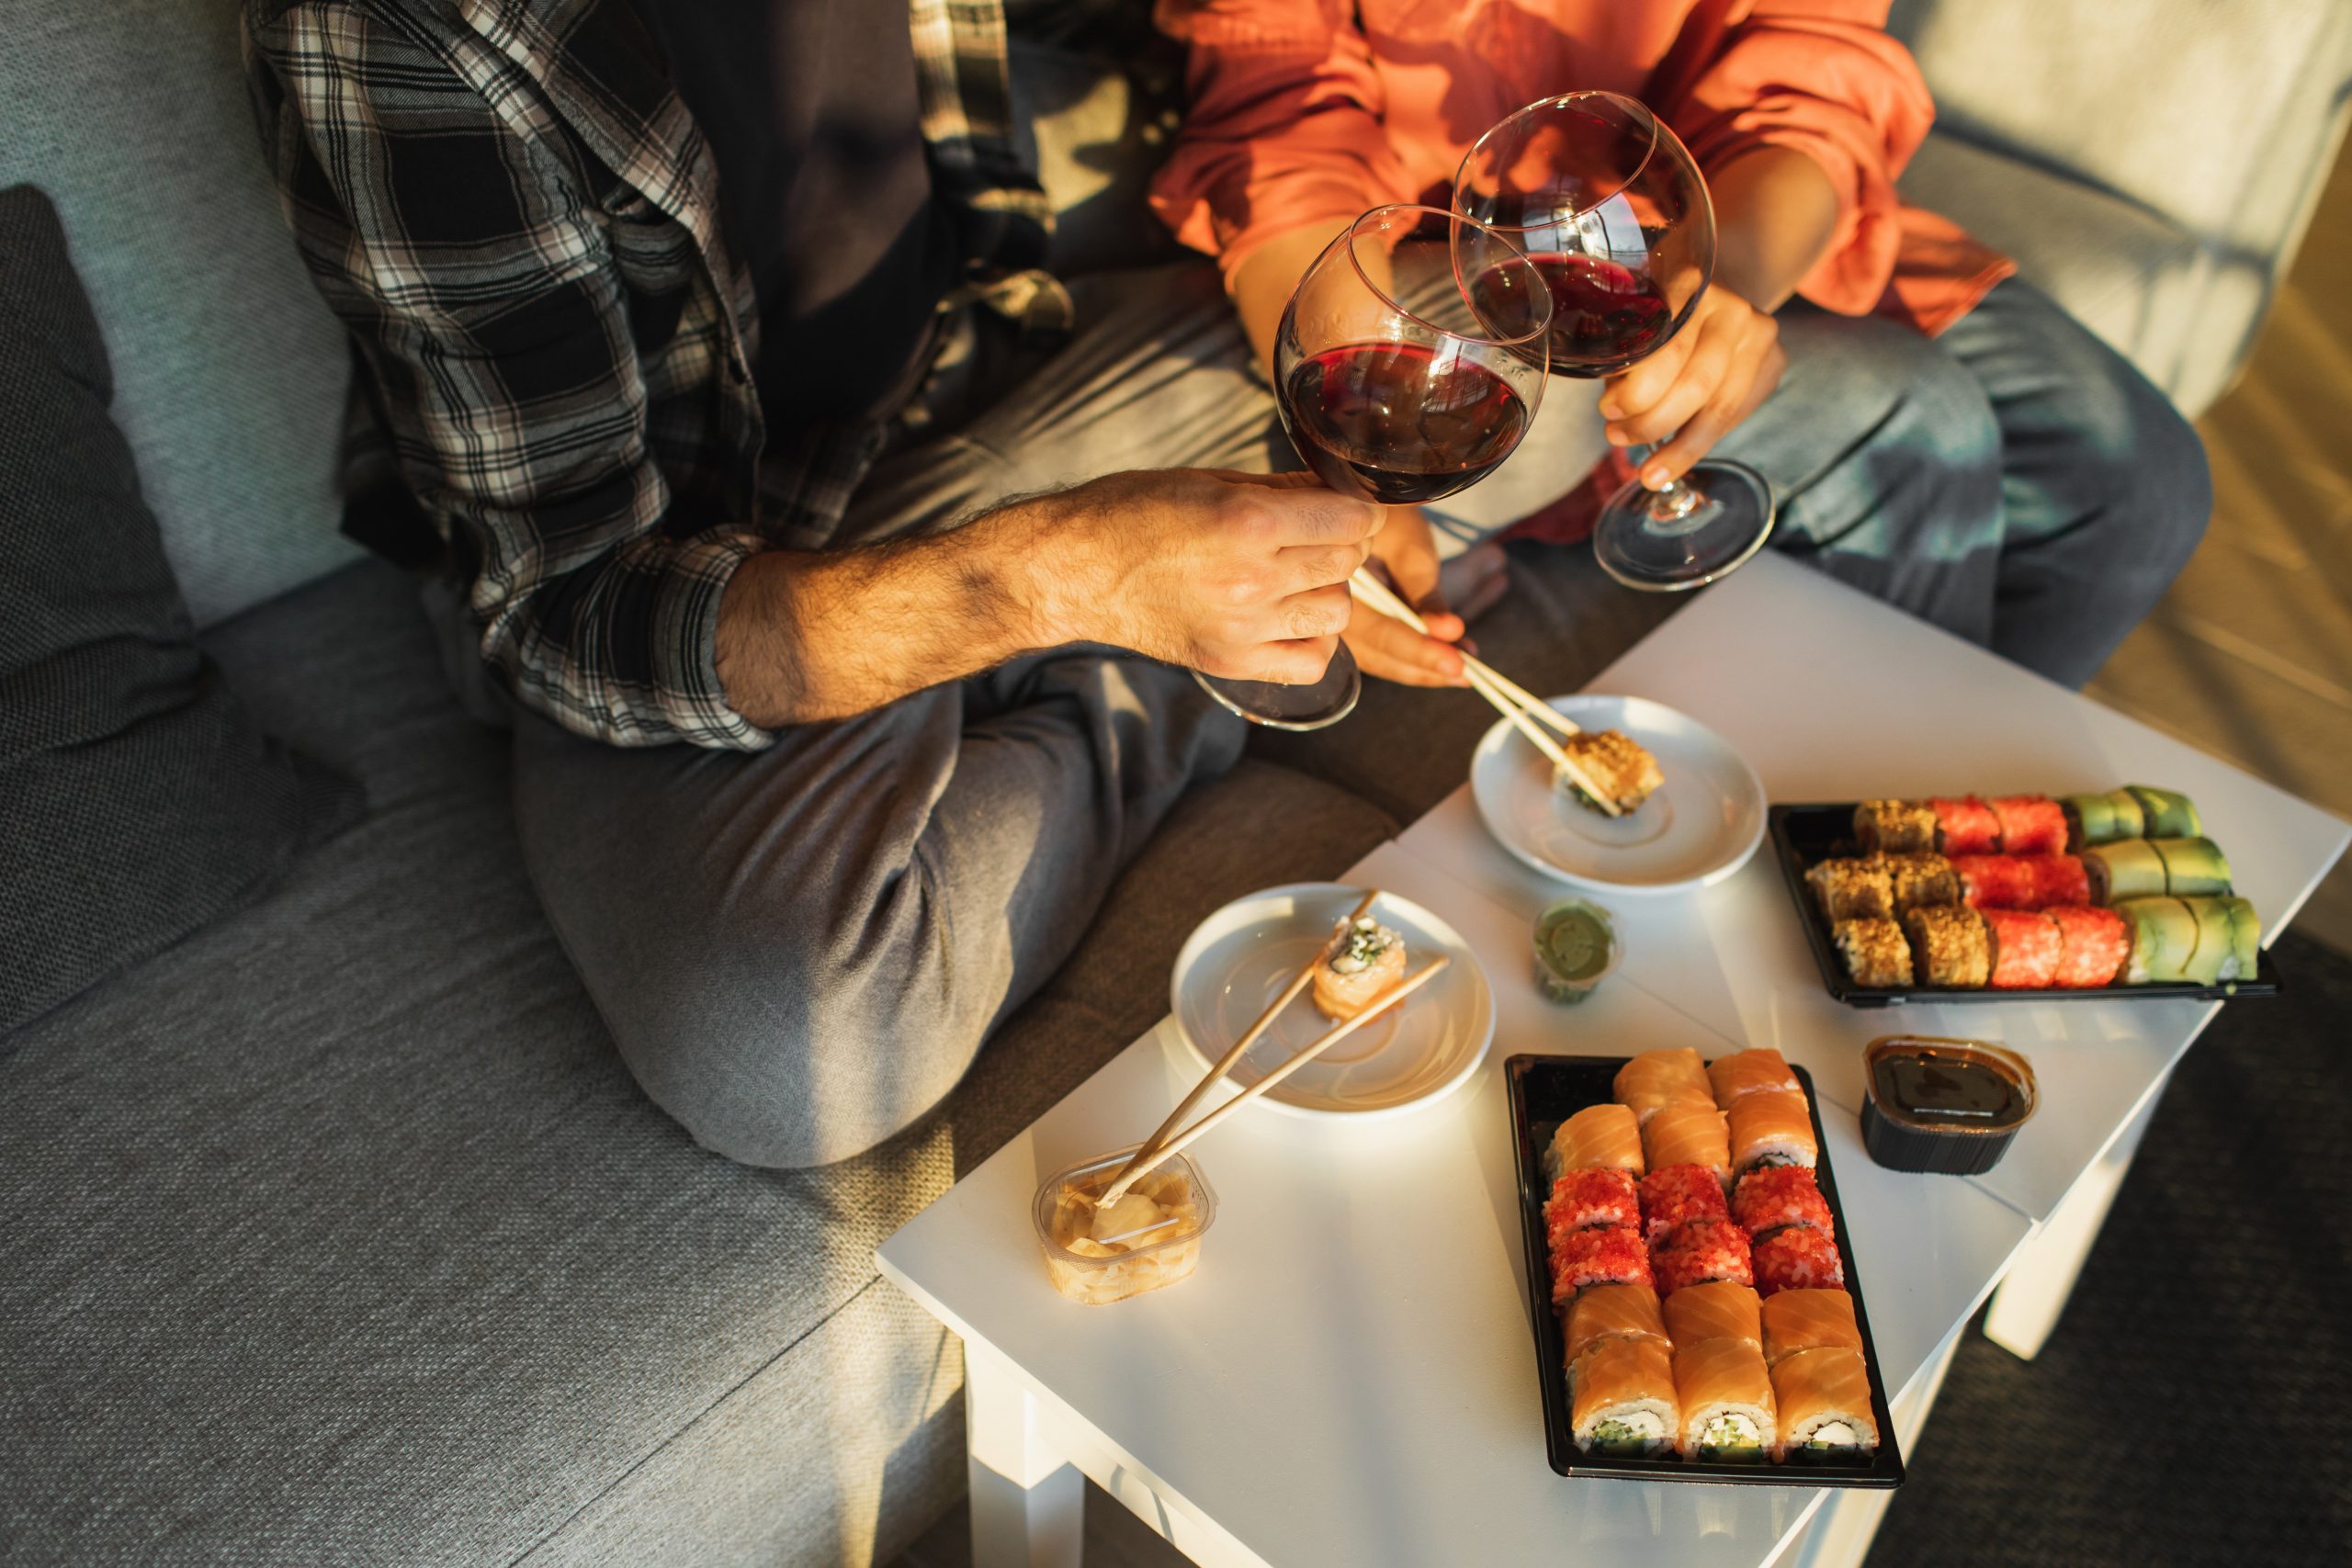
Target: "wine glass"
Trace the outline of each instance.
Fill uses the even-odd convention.
[[[1525,434],[1542,395],[1552,296],[1524,254],[1484,224],[1440,209],[1394,204],[1366,211],[1326,248],[1304,275],[1281,320],[1272,367],[1277,403],[1293,445],[1330,488],[1387,505],[1410,505],[1449,495],[1476,483],[1506,459]],[[1301,686],[1199,676],[1213,696],[1246,718],[1275,728],[1307,730],[1335,722],[1353,708],[1362,685],[1354,660],[1342,642],[1319,682]]]
[[[1548,282],[1555,304],[1549,344],[1551,369],[1574,378],[1604,378],[1621,373],[1660,347],[1689,321],[1710,281],[1715,257],[1714,217],[1702,176],[1682,142],[1641,104],[1618,94],[1588,90],[1539,100],[1489,129],[1464,156],[1455,181],[1453,207],[1518,243]],[[1603,507],[1593,534],[1597,560],[1617,581],[1645,592],[1680,592],[1717,580],[1751,558],[1768,538],[1774,522],[1774,501],[1764,477],[1744,464],[1712,457],[1694,465],[1689,476],[1653,492],[1631,480]],[[1630,452],[1637,468],[1652,448]]]

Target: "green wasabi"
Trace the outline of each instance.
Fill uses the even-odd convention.
[[[1606,910],[1580,899],[1566,899],[1545,909],[1534,928],[1535,975],[1540,987],[1553,1001],[1579,1002],[1615,964],[1618,949],[1613,924]]]

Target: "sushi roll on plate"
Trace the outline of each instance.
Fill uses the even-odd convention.
[[[1678,1449],[1685,1459],[1711,1461],[1761,1462],[1776,1444],[1777,1433],[1775,1396],[1764,1356],[1756,1344],[1738,1338],[1714,1338],[1692,1341],[1676,1337],[1672,1365],[1681,1425]]]
[[[1557,1129],[1544,1156],[1545,1172],[1554,1180],[1569,1172],[1592,1167],[1624,1171],[1638,1179],[1645,1169],[1634,1111],[1621,1104],[1600,1102],[1574,1113]]]
[[[1654,1280],[1662,1297],[1668,1298],[1682,1289],[1714,1281],[1727,1281],[1742,1285],[1756,1284],[1749,1241],[1746,1234],[1726,1218],[1703,1217],[1688,1220],[1668,1231],[1650,1250]]]
[[[1698,1164],[1682,1164],[1656,1168],[1640,1182],[1639,1198],[1645,1240],[1655,1243],[1676,1226],[1688,1220],[1705,1217],[1729,1218],[1721,1181],[1713,1169]]]
[[[1368,915],[1342,924],[1331,954],[1314,967],[1311,991],[1315,1006],[1329,1019],[1342,1021],[1355,1017],[1404,977],[1407,953],[1404,942],[1397,931]]]
[[[1834,1218],[1811,1168],[1801,1165],[1753,1169],[1740,1179],[1730,1206],[1733,1219],[1754,1238],[1759,1238],[1792,1224],[1815,1229],[1826,1235],[1834,1235]]]
[[[1566,1360],[1572,1366],[1590,1347],[1607,1340],[1623,1338],[1647,1339],[1664,1345],[1671,1342],[1655,1290],[1646,1284],[1598,1284],[1580,1294],[1566,1312],[1563,1326]]]
[[[1990,942],[1984,918],[1976,909],[1962,907],[1918,908],[1907,912],[1903,922],[1922,983],[1946,988],[1982,988],[1988,981],[1991,964]]]
[[[1726,1280],[1690,1286],[1668,1297],[1664,1303],[1663,1318],[1668,1337],[1678,1345],[1724,1338],[1762,1348],[1761,1300],[1752,1288]]]
[[[1770,1233],[1753,1246],[1753,1281],[1759,1294],[1768,1299],[1782,1291],[1801,1289],[1844,1288],[1843,1264],[1834,1241],[1826,1232],[1795,1224]]]
[[[1902,927],[1892,919],[1860,919],[1837,922],[1831,934],[1855,986],[1869,988],[1893,988],[1911,986],[1914,975],[1913,955]]]
[[[1650,1259],[1639,1230],[1627,1226],[1593,1228],[1567,1232],[1555,1238],[1552,1248],[1555,1306],[1565,1306],[1581,1292],[1599,1284],[1655,1284]]]
[[[1895,912],[1894,885],[1886,857],[1873,855],[1862,857],[1835,857],[1819,862],[1805,872],[1805,881],[1824,916],[1832,921],[1847,919],[1892,916]]]
[[[1778,1436],[1773,1457],[1781,1461],[1794,1454],[1826,1457],[1866,1456],[1876,1449],[1879,1435],[1872,1412],[1868,1375],[1861,1352],[1829,1347],[1792,1352],[1770,1369],[1777,1408]]]
[[[1850,1294],[1841,1289],[1796,1289],[1780,1292],[1762,1303],[1760,1316],[1764,1351],[1768,1364],[1775,1366],[1792,1355],[1805,1350],[1834,1348],[1861,1353],[1864,1348]]]
[[[1623,812],[1634,812],[1664,783],[1662,772],[1654,755],[1622,731],[1615,729],[1588,730],[1562,738],[1559,743],[1594,785],[1605,791],[1611,802]],[[1586,789],[1564,770],[1555,767],[1555,787],[1591,810],[1601,809]]]
[[[1623,1169],[1586,1168],[1566,1171],[1555,1182],[1544,1209],[1547,1232],[1555,1245],[1566,1233],[1600,1226],[1634,1226],[1640,1222],[1640,1211],[1635,1179]]]
[[[1871,799],[1857,804],[1853,827],[1856,838],[1865,849],[1890,853],[1932,852],[1937,850],[1937,812],[1928,803],[1888,799]]]
[[[1801,1089],[1788,1088],[1749,1095],[1733,1103],[1727,1115],[1733,1171],[1745,1174],[1760,1167],[1791,1166],[1813,1168],[1819,1155],[1805,1096]]]
[[[1589,1348],[1571,1365],[1571,1427],[1578,1450],[1626,1457],[1646,1457],[1665,1450],[1676,1441],[1682,1427],[1670,1355],[1665,1343],[1649,1338],[1608,1338]]]

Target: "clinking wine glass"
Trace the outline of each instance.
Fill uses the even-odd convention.
[[[1544,339],[1552,321],[1552,295],[1525,254],[1485,224],[1435,208],[1396,204],[1366,211],[1326,248],[1303,276],[1280,321],[1272,369],[1281,416],[1295,449],[1331,489],[1388,505],[1418,504],[1460,491],[1489,474],[1518,446],[1538,407],[1544,378]],[[1356,664],[1343,642],[1318,682],[1293,685],[1198,676],[1213,696],[1244,717],[1276,728],[1307,730],[1335,722],[1353,708],[1362,686]]]
[[[1545,278],[1555,299],[1549,344],[1551,370],[1571,377],[1601,378],[1622,373],[1663,345],[1689,321],[1711,279],[1715,258],[1715,223],[1702,175],[1681,141],[1641,105],[1621,95],[1595,91],[1568,94],[1528,105],[1486,132],[1465,155],[1455,180],[1453,207],[1516,243]],[[1605,570],[1629,587],[1654,592],[1683,592],[1720,578],[1752,557],[1772,531],[1775,502],[1762,476],[1744,464],[1711,457],[1692,466],[1689,476],[1653,492],[1632,480],[1603,507],[1593,534],[1596,557]],[[1649,452],[1638,447],[1630,454],[1638,467]]]

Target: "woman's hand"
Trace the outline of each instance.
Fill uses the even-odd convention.
[[[1618,446],[1673,440],[1652,454],[1638,471],[1641,483],[1656,491],[1679,478],[1776,389],[1786,364],[1774,319],[1718,281],[1706,290],[1690,320],[1663,347],[1611,381],[1600,403],[1608,440]]]
[[[1363,672],[1400,683],[1425,686],[1466,685],[1462,659],[1466,617],[1479,614],[1508,588],[1503,551],[1493,544],[1478,546],[1440,566],[1430,525],[1418,507],[1390,508],[1385,523],[1373,540],[1370,568],[1421,615],[1430,632],[1427,637],[1357,601],[1343,637]]]

